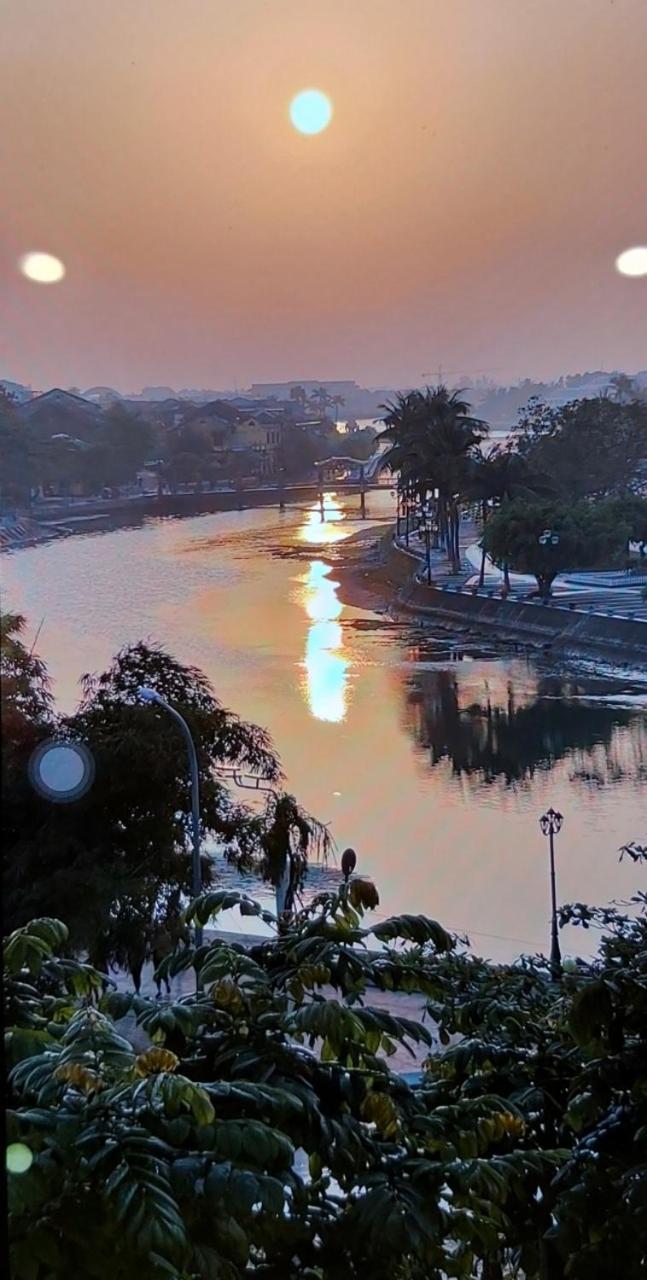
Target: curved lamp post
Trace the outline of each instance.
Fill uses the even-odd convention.
[[[199,780],[197,757],[194,741],[186,721],[155,689],[141,686],[136,693],[142,703],[158,705],[168,712],[179,725],[185,738],[189,759],[191,782],[192,840],[192,890],[194,897],[200,896],[202,889],[202,879],[200,853],[200,825]],[[197,948],[202,945],[203,935],[202,927],[196,922],[194,932],[195,944]]]
[[[562,966],[558,930],[554,848],[554,838],[560,831],[564,822],[563,815],[551,807],[539,820],[542,834],[549,839],[550,876],[551,890],[551,944],[550,961],[551,973],[554,980],[559,981],[562,975]]]

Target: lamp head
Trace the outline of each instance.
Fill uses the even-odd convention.
[[[341,862],[342,871],[346,880],[348,880],[355,869],[357,862],[357,856],[353,848],[347,848],[342,855]]]
[[[560,812],[556,811],[551,807],[539,820],[542,833],[546,836],[551,833],[556,835],[560,831],[564,821],[563,816]]]
[[[142,686],[137,689],[137,696],[140,702],[145,703],[155,703],[159,704],[164,702],[161,696],[156,690],[148,687]]]

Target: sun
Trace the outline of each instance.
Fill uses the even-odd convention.
[[[317,89],[306,89],[295,95],[290,104],[290,118],[293,125],[298,132],[307,135],[318,134],[327,128],[332,118],[333,112],[332,102],[326,94]]]
[[[37,251],[32,251],[23,255],[19,261],[19,268],[23,275],[31,281],[44,284],[58,283],[65,275],[65,267],[62,261],[49,253]]]

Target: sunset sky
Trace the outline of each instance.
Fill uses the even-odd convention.
[[[647,366],[647,279],[622,279],[613,266],[623,248],[647,243],[647,0],[180,0],[4,0],[0,83],[3,192],[0,376],[43,386],[107,384],[131,391],[152,383],[223,388],[271,379],[354,378],[367,385],[415,384],[442,365],[449,377],[485,373],[497,381],[615,366],[630,371]],[[290,124],[290,100],[311,86],[329,95],[335,112],[327,130],[305,137]],[[62,282],[38,286],[17,269],[21,256],[35,249],[55,254],[67,267]]]

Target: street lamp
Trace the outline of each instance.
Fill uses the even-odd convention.
[[[423,508],[423,526],[425,538],[426,568],[427,585],[431,585],[431,539],[432,513],[430,508],[427,506]]]
[[[194,742],[187,722],[155,689],[141,686],[136,693],[141,703],[156,704],[166,710],[180,726],[186,741],[188,753],[191,779],[192,823],[192,890],[194,897],[198,897],[202,890],[202,880],[200,850],[200,827],[199,778],[197,756]],[[202,927],[196,922],[194,934],[196,947],[201,947],[203,938]]]
[[[543,546],[551,545],[556,546],[560,540],[559,535],[548,529],[538,536],[538,543]]]
[[[538,537],[537,541],[540,546],[546,548],[553,547],[557,547],[560,541],[559,535],[551,529],[545,529]],[[550,593],[550,587],[548,587],[544,598],[547,599]]]
[[[560,831],[564,822],[563,815],[551,807],[539,820],[542,834],[549,838],[550,875],[551,889],[551,946],[550,961],[551,973],[554,980],[559,981],[562,973],[562,967],[558,933],[554,848],[554,838]]]

